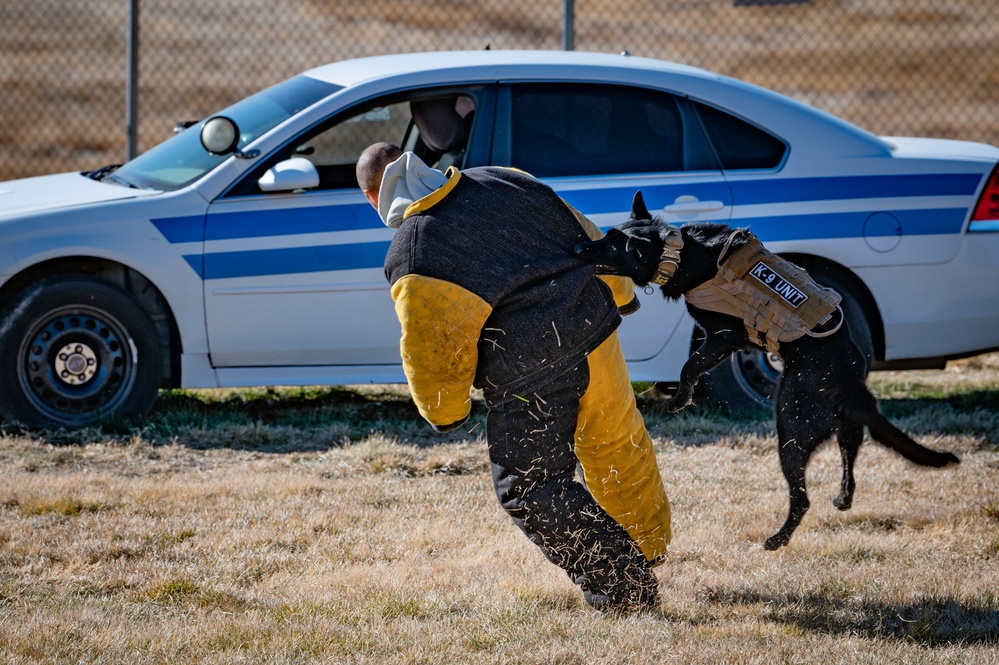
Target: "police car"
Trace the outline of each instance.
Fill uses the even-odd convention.
[[[637,57],[566,52],[478,51],[393,55],[332,63],[291,78],[198,122],[124,165],[0,183],[0,416],[26,426],[78,426],[106,416],[140,417],[161,388],[404,382],[399,356],[399,328],[381,265],[392,236],[356,187],[353,168],[359,153],[375,140],[393,142],[443,166],[511,165],[535,174],[604,228],[625,220],[635,190],[667,221],[717,220],[751,228],[763,242],[842,294],[854,335],[877,367],[940,367],[945,360],[999,348],[999,148],[970,142],[876,136],[824,113],[764,89],[695,68]],[[645,304],[620,329],[633,381],[674,382],[697,334],[681,303],[665,303],[658,294],[640,294]],[[779,369],[779,358],[743,353],[717,369],[705,384],[706,397],[731,407],[765,401]]]

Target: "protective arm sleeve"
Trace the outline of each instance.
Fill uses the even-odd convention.
[[[640,308],[640,302],[635,293],[635,285],[632,279],[627,277],[611,275],[600,275],[599,277],[610,287],[615,301],[621,314],[626,316],[635,312]],[[598,226],[573,207],[563,201],[568,209],[572,212],[584,230],[590,240],[596,240],[602,238],[604,234]]]
[[[400,349],[403,366],[414,401],[421,415],[439,432],[456,428],[468,418],[471,406],[469,394],[476,374],[478,343],[482,328],[493,308],[481,297],[451,282],[412,274],[403,277],[392,285],[391,293],[402,332]]]

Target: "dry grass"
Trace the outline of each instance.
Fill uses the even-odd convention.
[[[809,470],[812,509],[787,549],[767,554],[760,545],[783,519],[787,499],[768,420],[726,421],[698,411],[670,418],[654,395],[641,399],[673,505],[675,538],[668,564],[658,569],[664,603],[654,614],[625,618],[600,617],[582,605],[578,591],[515,528],[495,504],[478,414],[465,433],[434,439],[402,394],[392,390],[171,393],[139,430],[116,427],[35,435],[5,429],[0,440],[0,663],[615,663],[999,663],[999,355],[952,364],[946,371],[874,375],[887,412],[925,443],[962,454],[962,466],[941,471],[919,470],[874,445],[862,449],[854,510],[840,514],[829,503],[839,481],[835,449],[822,449]],[[672,3],[665,18],[657,3],[577,1],[577,48],[674,58],[780,89],[877,131],[893,131],[902,105],[907,133],[994,140],[996,90],[995,46],[999,30],[994,0],[960,0],[946,4],[892,0],[820,0],[789,10],[734,10],[730,1]],[[167,136],[174,120],[200,116],[308,66],[351,55],[442,48],[559,48],[559,7],[546,5],[533,15],[508,2],[410,4],[398,2],[295,3],[282,15],[262,0],[229,0],[205,4],[165,1],[144,5],[142,145],[145,149]],[[0,156],[24,174],[100,166],[123,156],[124,14],[92,20],[90,6],[55,2],[38,14],[20,10],[39,3],[7,3],[0,26],[0,72],[6,94],[0,97]],[[30,112],[14,104],[19,97],[43,102]],[[111,115],[97,131],[91,121],[110,106]]]
[[[432,440],[401,391],[382,386],[350,391],[190,392],[166,394],[144,429],[26,434],[8,430],[0,441],[0,661],[7,663],[742,663],[999,663],[999,458],[996,397],[999,386],[999,356],[984,356],[935,372],[876,374],[872,380],[890,414],[923,442],[962,454],[962,466],[937,472],[918,469],[873,444],[862,449],[854,510],[841,514],[828,503],[838,483],[837,454],[831,446],[820,451],[808,473],[813,507],[787,549],[764,553],[760,542],[778,526],[786,508],[786,488],[777,466],[771,422],[764,420],[727,421],[696,410],[677,418],[664,415],[660,397],[641,397],[673,504],[675,537],[668,564],[658,569],[664,603],[652,614],[625,618],[602,617],[583,606],[578,590],[519,533],[495,503],[478,412],[467,432]]]

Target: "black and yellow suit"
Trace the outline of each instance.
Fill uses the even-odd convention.
[[[571,250],[576,243],[601,234],[596,227],[565,204],[549,187],[524,173],[510,169],[486,167],[450,172],[443,187],[410,205],[387,254],[385,267],[402,330],[401,355],[413,397],[422,415],[441,432],[459,426],[470,415],[470,388],[481,388],[488,409],[487,436],[495,486],[500,503],[529,538],[586,591],[623,599],[638,587],[655,595],[649,564],[664,555],[670,536],[669,507],[650,440],[639,413],[615,331],[621,320],[615,294],[624,312],[637,306],[630,280],[596,278],[593,267],[578,260]],[[586,489],[573,479],[577,459],[584,472]]]

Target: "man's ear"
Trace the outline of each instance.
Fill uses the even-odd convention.
[[[372,189],[361,189],[369,203],[377,210],[378,208],[378,192]]]

